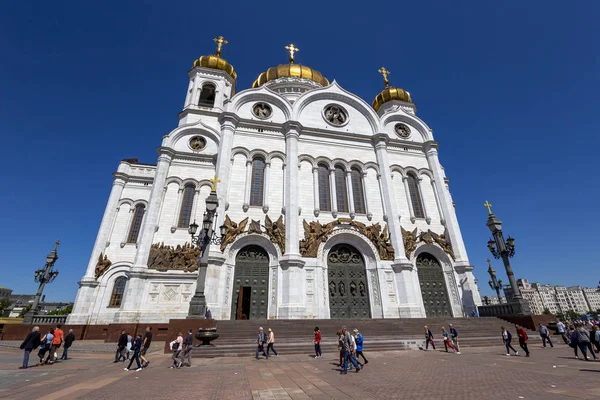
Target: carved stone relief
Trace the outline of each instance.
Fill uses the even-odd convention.
[[[395,125],[394,129],[397,135],[402,138],[409,138],[410,136],[411,131],[408,125],[407,125],[403,123],[399,123]]]
[[[323,112],[323,115],[326,121],[328,121],[331,125],[338,126],[344,125],[347,122],[348,118],[347,112],[340,106],[332,104],[327,106],[326,106]]]
[[[265,229],[266,233],[269,237],[272,242],[278,245],[282,253],[285,253],[285,225],[283,221],[283,216],[279,217],[276,222],[272,222],[267,214],[265,217]]]
[[[247,233],[262,234],[266,234],[270,241],[278,245],[282,253],[285,253],[285,225],[283,221],[283,216],[281,216],[273,223],[267,214],[265,217],[265,225],[261,226],[259,221],[252,220],[248,228]],[[221,247],[220,246],[221,252],[224,252],[228,245],[234,242],[238,236],[242,235],[248,225],[248,218],[246,218],[238,224],[234,222],[227,215],[225,218],[226,233],[222,240]]]
[[[112,264],[112,262],[108,259],[106,255],[103,256],[103,253],[100,253],[95,269],[95,278],[96,280],[101,276],[109,269]]]
[[[163,243],[152,245],[148,259],[148,268],[160,271],[177,270],[188,272],[196,271],[198,269],[197,258],[200,257],[201,251],[199,247],[186,243],[184,245],[170,246]]]
[[[268,104],[264,103],[256,103],[252,109],[253,113],[256,117],[261,119],[265,119],[270,117],[272,113],[272,109],[271,108]]]
[[[431,230],[423,231],[419,234],[417,234],[417,227],[411,232],[406,230],[402,227],[403,242],[404,244],[406,257],[409,258],[416,248],[419,243],[436,244],[454,260],[456,259],[450,241],[446,238],[445,234],[437,234]]]
[[[222,238],[220,248],[221,252],[224,252],[225,248],[236,239],[236,237],[244,231],[248,221],[247,217],[238,224],[234,222],[226,214],[224,224],[226,228],[225,234]]]

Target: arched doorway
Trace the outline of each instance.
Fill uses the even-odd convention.
[[[370,318],[371,314],[368,288],[367,283],[365,263],[363,258],[357,249],[352,246],[345,244],[338,244],[333,247],[329,253],[328,258],[328,273],[330,318],[334,319],[357,318]]]
[[[452,313],[443,272],[441,265],[435,257],[428,253],[421,253],[417,258],[416,263],[423,301],[427,317],[452,317]]]
[[[269,257],[267,251],[260,246],[252,245],[241,248],[236,257],[231,315],[231,319],[267,319],[268,307]]]

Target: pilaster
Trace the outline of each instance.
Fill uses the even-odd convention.
[[[228,194],[230,182],[231,168],[231,154],[233,143],[233,139],[235,131],[239,122],[239,117],[232,113],[226,112],[219,115],[219,122],[221,125],[221,134],[215,170],[217,175],[221,182],[217,187],[217,194],[219,201],[219,206],[217,212],[217,217],[216,226],[220,226],[224,223],[225,213],[228,206]]]
[[[302,128],[300,124],[296,122],[289,121],[284,124],[283,128],[286,144],[286,158],[285,181],[284,189],[285,193],[285,206],[286,212],[285,216],[286,230],[285,244],[286,248],[286,255],[295,256],[300,256],[299,247],[299,232],[300,228],[299,221],[299,180],[298,143]]]

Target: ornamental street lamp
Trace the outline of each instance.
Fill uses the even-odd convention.
[[[23,322],[25,324],[32,324],[34,317],[38,311],[39,302],[45,286],[47,283],[51,283],[55,280],[59,273],[58,270],[53,270],[53,267],[58,258],[57,249],[60,241],[56,241],[54,249],[47,255],[46,259],[45,268],[43,269],[36,270],[34,274],[34,279],[39,285],[34,301],[30,310],[25,314]]]
[[[491,264],[491,261],[488,257],[487,261],[489,265],[488,272],[491,278],[492,279],[488,282],[492,290],[495,290],[497,294],[499,303],[502,303],[502,299],[500,294],[500,290],[502,287],[502,280],[498,280],[496,275],[496,271],[494,269]]]
[[[516,281],[509,259],[513,257],[515,253],[515,239],[509,236],[505,241],[502,230],[502,222],[492,213],[491,209],[492,205],[486,200],[484,206],[488,208],[488,219],[486,224],[492,233],[494,239],[490,239],[487,244],[490,251],[496,259],[502,259],[509,281],[513,294],[513,299],[511,302],[519,305],[519,309],[515,313],[528,315],[530,312],[529,303],[524,300]]]
[[[220,226],[220,236],[216,235],[213,229],[214,220],[217,215],[216,211],[219,205],[216,190],[216,186],[219,181],[216,176],[209,181],[212,182],[212,188],[210,193],[206,200],[206,211],[203,218],[201,231],[198,233],[199,226],[195,221],[189,225],[188,233],[191,235],[191,243],[200,247],[201,251],[200,257],[196,260],[198,264],[198,273],[196,291],[190,302],[189,312],[187,318],[190,319],[201,319],[205,318],[206,308],[205,289],[206,273],[208,265],[208,257],[211,244],[219,245],[227,229],[225,225]]]

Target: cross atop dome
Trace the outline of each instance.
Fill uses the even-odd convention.
[[[387,77],[391,72],[386,69],[386,68],[382,66],[378,71],[379,73],[383,75],[385,88],[389,86],[389,81],[387,78]]]
[[[290,55],[290,56],[289,60],[290,64],[294,64],[294,53],[300,50],[299,48],[295,47],[293,43],[292,43],[284,48],[289,51]]]
[[[219,57],[221,56],[222,52],[222,47],[224,44],[228,44],[228,41],[223,38],[223,36],[219,36],[218,38],[213,38],[213,40],[217,45],[216,56]]]

